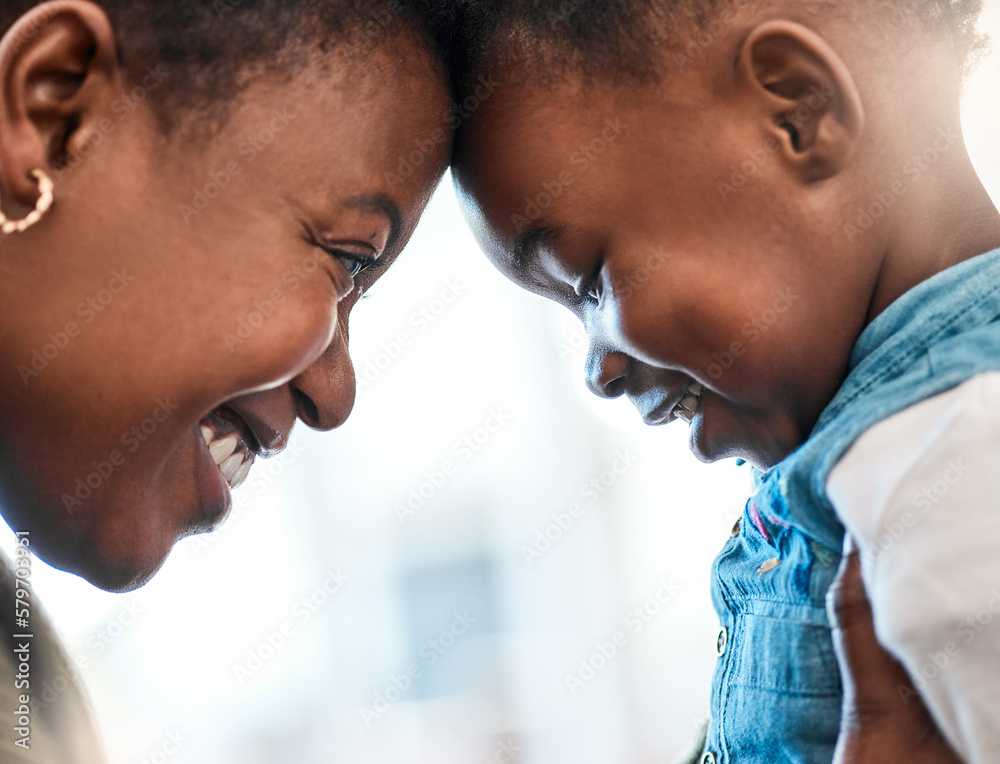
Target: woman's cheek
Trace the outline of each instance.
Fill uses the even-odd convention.
[[[332,341],[337,328],[338,304],[328,290],[313,290],[316,294],[309,294],[304,286],[298,294],[288,295],[279,300],[272,298],[258,304],[233,336],[226,341],[227,351],[231,345],[237,368],[242,370],[240,392],[271,387],[285,383],[301,373],[319,358]]]

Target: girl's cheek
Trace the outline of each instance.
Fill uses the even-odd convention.
[[[641,294],[632,294],[628,300],[618,299],[606,305],[602,312],[601,329],[607,337],[611,338],[613,343],[630,355],[653,366],[669,365],[674,359],[672,338],[674,334],[674,321],[662,311],[653,311],[654,306]]]

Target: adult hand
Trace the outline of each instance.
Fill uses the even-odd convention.
[[[849,539],[838,575],[829,591],[827,603],[844,691],[843,717],[833,764],[894,764],[962,764],[942,736],[930,714],[915,692],[900,692],[900,686],[912,691],[912,682],[901,665],[879,644],[875,632],[871,607],[862,580],[859,554],[853,541]]]

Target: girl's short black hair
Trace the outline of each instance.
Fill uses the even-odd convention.
[[[746,6],[756,0],[461,0],[465,17],[463,21],[464,73],[477,76],[482,69],[514,62],[530,64],[532,76],[559,79],[571,72],[596,81],[610,78],[651,81],[662,77],[671,62],[682,60],[692,50],[697,53],[701,40],[725,11]],[[903,39],[917,25],[923,24],[931,33],[953,38],[959,65],[968,70],[986,44],[975,28],[983,6],[982,0],[857,0],[857,7],[880,26],[888,44],[893,36]],[[846,0],[814,2],[817,15],[854,5]]]
[[[250,67],[279,69],[317,49],[325,53],[337,49],[364,70],[366,57],[407,31],[423,39],[440,65],[443,76],[448,77],[447,52],[452,28],[445,4],[430,0],[92,0],[106,12],[118,37],[120,61],[126,74],[140,81],[150,68],[169,71],[170,96],[153,105],[166,127],[175,121],[170,114],[179,106],[214,112],[217,103],[232,100],[246,82],[244,75]],[[43,0],[0,0],[0,33],[5,32],[24,14]]]

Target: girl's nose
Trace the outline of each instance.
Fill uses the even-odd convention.
[[[298,418],[311,428],[324,431],[336,428],[344,423],[352,411],[356,395],[356,379],[353,365],[349,355],[345,331],[338,324],[338,329],[330,345],[317,360],[289,383],[295,402]]]
[[[595,395],[605,398],[617,398],[625,392],[625,385],[630,366],[630,361],[628,356],[609,347],[599,342],[591,341],[588,351],[585,369],[587,386]]]

